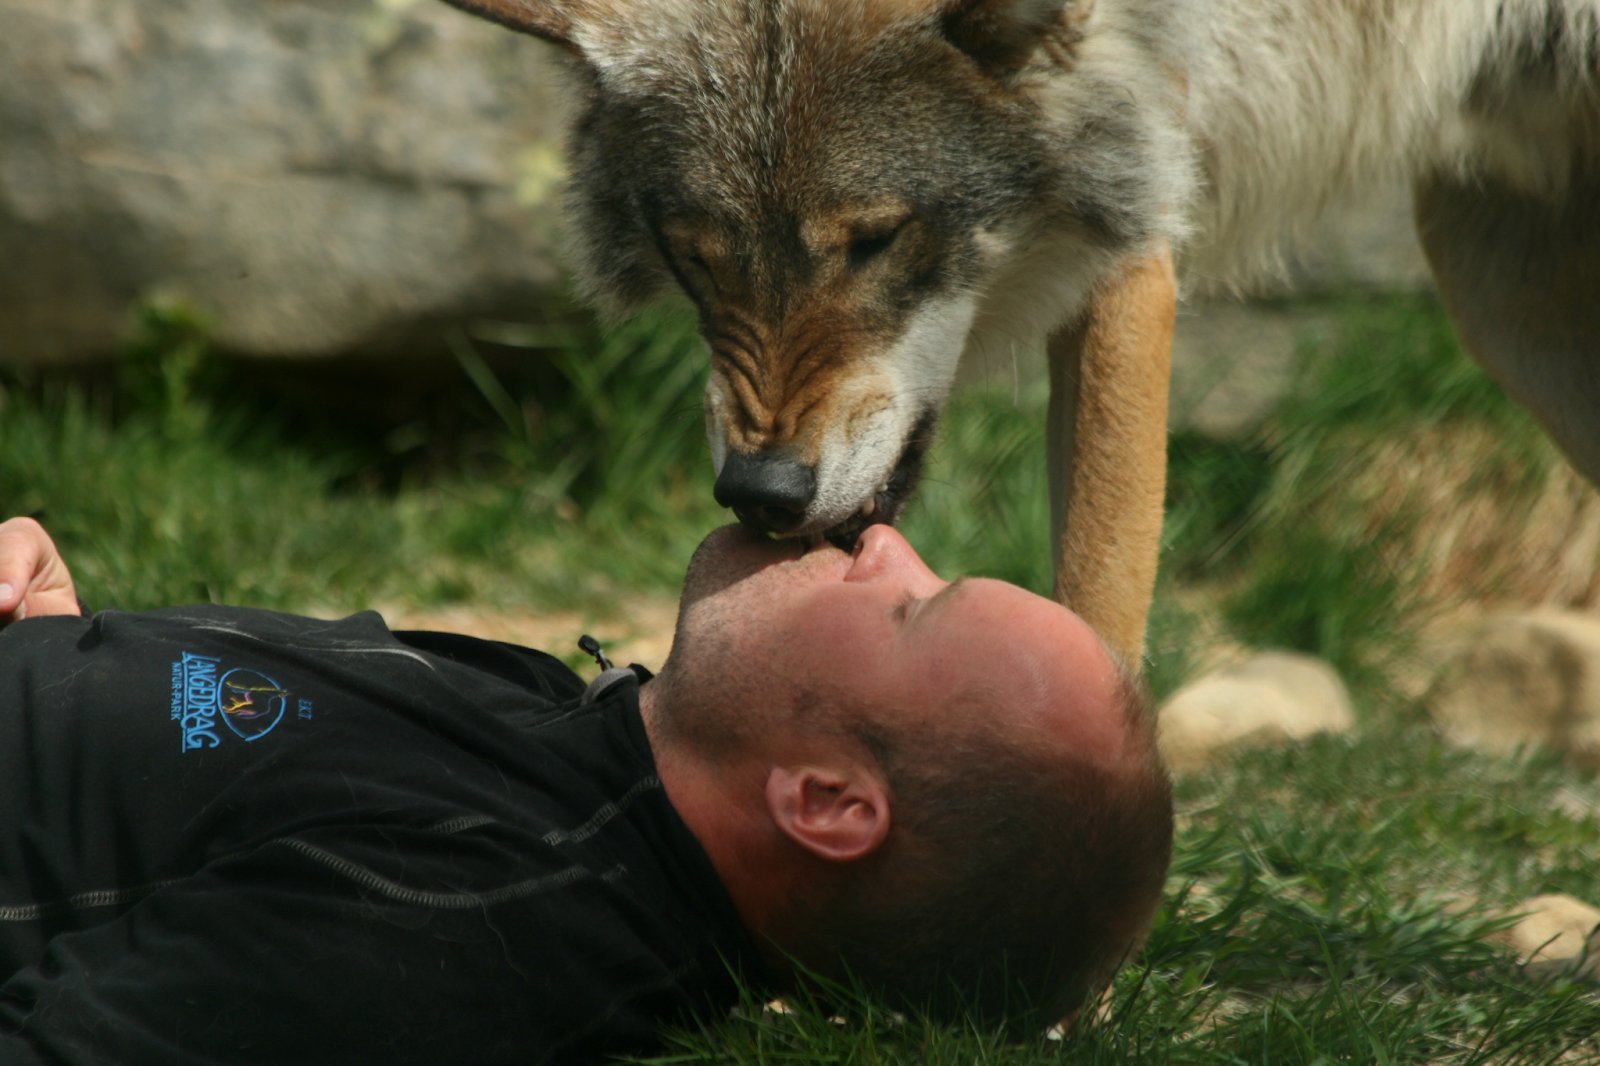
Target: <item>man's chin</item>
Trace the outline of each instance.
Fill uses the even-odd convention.
[[[739,523],[733,523],[713,530],[703,540],[696,553],[697,558],[703,557],[707,563],[714,564],[724,561],[732,562],[742,560],[760,564],[796,556],[803,547],[799,542],[772,537]]]
[[[686,603],[712,595],[773,565],[797,560],[813,551],[834,552],[838,550],[825,543],[797,538],[777,539],[736,524],[716,528],[704,538],[691,559],[685,576],[683,599]]]

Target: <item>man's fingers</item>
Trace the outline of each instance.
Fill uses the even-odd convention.
[[[28,617],[29,611],[26,599],[28,575],[25,571],[19,575],[13,571],[13,559],[6,554],[6,549],[10,546],[0,538],[0,626]]]
[[[18,585],[11,581],[2,581],[0,585],[0,628],[13,621],[20,621],[29,615],[27,604]]]
[[[19,613],[23,599],[39,567],[41,546],[50,542],[44,531],[33,519],[17,518],[0,523],[0,619],[8,616],[23,617],[25,613]]]
[[[0,523],[0,624],[29,617],[78,613],[76,594],[71,578],[50,537],[37,521],[29,518],[16,518]]]
[[[15,518],[0,523],[0,609],[4,609],[23,594],[37,570],[41,552],[51,545],[48,535],[36,521],[26,518]]]
[[[15,616],[15,620],[32,617],[44,617],[54,615],[77,615],[82,612],[74,591],[69,588],[32,593],[25,597]]]
[[[26,617],[25,599],[32,576],[31,559],[19,560],[19,554],[10,550],[16,546],[5,538],[0,538],[0,620]]]

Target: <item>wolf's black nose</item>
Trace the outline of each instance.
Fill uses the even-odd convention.
[[[715,500],[722,506],[731,508],[745,525],[770,533],[788,533],[801,525],[805,510],[815,496],[815,472],[813,468],[781,454],[732,452],[728,454],[714,487]]]

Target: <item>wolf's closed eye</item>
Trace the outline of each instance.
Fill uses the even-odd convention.
[[[888,228],[871,231],[854,236],[847,247],[847,262],[850,270],[860,270],[889,250],[907,227],[910,220],[909,217]]]

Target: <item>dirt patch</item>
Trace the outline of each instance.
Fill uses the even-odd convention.
[[[1437,426],[1374,442],[1364,453],[1364,462],[1330,503],[1361,517],[1375,529],[1398,516],[1405,516],[1401,566],[1411,561],[1420,566],[1421,593],[1442,604],[1472,601],[1584,608],[1600,604],[1600,495],[1560,458],[1550,455],[1548,473],[1530,476],[1524,465],[1505,453],[1502,442],[1487,427]]]

